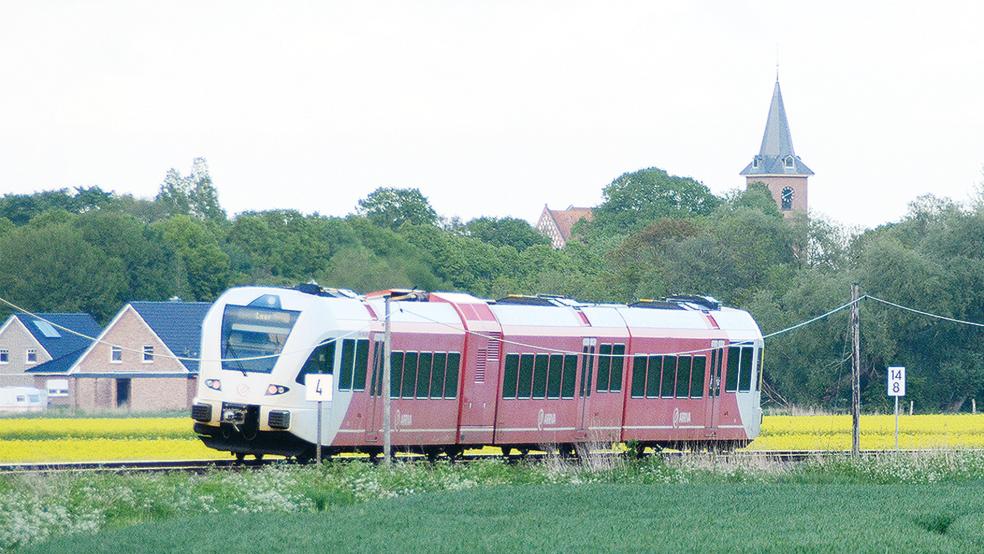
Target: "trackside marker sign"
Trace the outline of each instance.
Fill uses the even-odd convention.
[[[307,374],[305,377],[305,384],[306,390],[305,395],[305,399],[309,401],[331,401],[333,388],[333,375],[329,374]]]
[[[906,395],[906,390],[905,367],[888,367],[887,395],[897,397]]]

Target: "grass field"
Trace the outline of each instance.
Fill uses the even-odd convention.
[[[793,466],[717,458],[611,460],[580,464],[561,462],[510,465],[495,461],[467,464],[398,464],[391,468],[359,463],[315,466],[277,465],[246,472],[139,474],[76,474],[0,476],[0,551],[29,547],[36,552],[249,552],[364,551],[541,550],[546,551],[667,550],[821,552],[834,551],[907,552],[980,551],[984,544],[984,453],[890,454],[861,459],[819,459]]]
[[[193,435],[190,417],[106,418],[30,418],[0,418],[0,463],[24,462],[92,461],[171,459],[224,459],[230,456],[207,448]],[[762,435],[749,446],[748,450],[847,450],[851,444],[850,416],[815,415],[811,416],[768,416],[764,418]],[[984,414],[928,415],[901,416],[900,448],[912,449],[984,448]],[[876,450],[894,448],[894,418],[886,415],[862,416],[862,448]]]

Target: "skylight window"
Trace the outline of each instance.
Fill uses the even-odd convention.
[[[40,331],[45,337],[50,338],[58,338],[62,335],[50,324],[46,321],[38,320],[34,320],[33,323]]]

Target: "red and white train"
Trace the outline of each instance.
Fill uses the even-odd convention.
[[[493,445],[524,450],[550,444],[566,450],[580,444],[620,441],[649,446],[736,447],[759,435],[763,337],[748,312],[722,307],[714,299],[687,296],[632,304],[585,304],[558,297],[511,297],[497,301],[482,300],[465,293],[415,293],[392,303],[391,438],[395,449],[456,456],[464,449]],[[208,446],[241,456],[273,454],[308,458],[319,440],[328,453],[353,451],[382,452],[384,301],[382,292],[363,297],[347,292],[307,285],[294,289],[247,287],[229,289],[214,304],[203,323],[199,387],[192,411],[196,432]],[[317,403],[305,400],[304,377],[307,373],[332,373],[334,385],[332,401],[322,403],[322,436],[317,437]]]

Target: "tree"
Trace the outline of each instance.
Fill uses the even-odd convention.
[[[168,169],[155,201],[161,205],[165,214],[170,215],[189,215],[201,220],[216,221],[225,221],[226,215],[219,202],[217,192],[209,174],[206,160],[200,157],[194,159],[190,174],[184,177],[174,168]]]
[[[439,222],[437,214],[430,205],[426,197],[416,188],[410,188],[406,189],[381,187],[369,194],[366,198],[359,201],[357,212],[364,216],[377,225],[395,230],[405,223],[421,225],[435,225]]]
[[[24,226],[0,237],[0,291],[13,302],[33,311],[82,311],[90,313],[105,322],[119,307],[119,298],[126,288],[125,271],[120,260],[109,257],[103,250],[86,242],[79,230],[67,223],[54,223],[49,225]]]
[[[76,187],[73,192],[66,188],[29,194],[7,194],[0,198],[0,217],[5,217],[16,225],[24,225],[35,217],[47,211],[57,209],[63,210],[69,213],[78,214],[108,206],[115,200],[112,193],[104,191],[98,186],[92,187]]]
[[[549,239],[537,231],[526,221],[518,218],[510,217],[497,218],[491,217],[481,217],[469,221],[464,227],[464,234],[496,246],[512,246],[519,252],[537,244],[550,245]]]
[[[647,224],[663,217],[686,218],[710,214],[720,202],[705,185],[691,178],[674,176],[659,168],[650,168],[621,175],[603,190],[603,203],[594,210],[593,227],[607,234],[629,232],[643,227]]]
[[[205,224],[187,215],[177,215],[155,224],[154,228],[160,230],[164,241],[173,249],[187,273],[189,287],[195,300],[209,301],[214,299],[229,286],[229,256],[220,249],[218,241]]]

